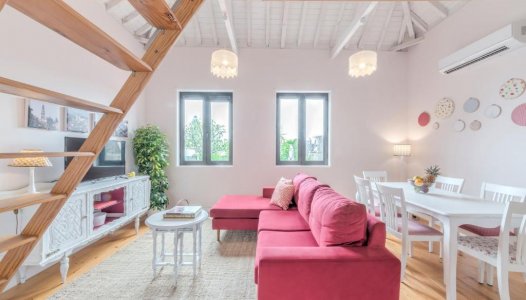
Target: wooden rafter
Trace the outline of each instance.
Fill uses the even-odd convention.
[[[415,38],[415,33],[411,17],[411,10],[408,1],[403,1],[401,2],[404,15],[403,22],[407,29],[407,32],[410,38],[413,39]]]
[[[59,0],[9,0],[8,5],[14,8],[38,22],[62,35],[82,47],[103,59],[122,69],[126,70],[142,72],[151,71],[151,67],[121,45],[107,34],[77,12],[63,1]]]
[[[337,41],[333,48],[331,50],[331,58],[335,58],[348,43],[354,35],[364,24],[368,17],[375,8],[378,3],[377,1],[367,3],[367,6],[363,7],[360,11],[360,13],[356,14],[355,19],[351,23],[346,29]]]
[[[333,46],[335,42],[334,40],[337,35],[338,31],[339,28],[343,19],[344,13],[346,7],[346,3],[341,3],[340,6],[337,19],[331,34],[330,40],[330,44],[331,48]]]
[[[391,3],[390,6],[387,17],[384,23],[379,41],[377,45],[377,52],[379,49],[380,51],[383,44],[388,27],[391,21],[392,16],[395,8],[395,3]]]
[[[322,24],[325,20],[325,17],[326,7],[322,1],[320,4],[320,11],[318,17],[315,33],[314,38],[313,44],[313,48],[316,48],[318,43],[321,30]]]
[[[168,29],[173,30],[177,28],[181,29],[181,25],[167,4],[165,0],[128,0],[131,5],[153,26],[160,29]]]
[[[201,28],[198,16],[196,16],[193,20],[194,25],[197,38],[197,43],[200,47],[202,44],[202,37]]]
[[[399,51],[416,45],[419,44],[424,41],[424,36],[420,36],[422,37],[415,38],[400,44],[390,49],[392,51]]]
[[[266,47],[270,47],[270,3],[268,2],[266,3],[265,4],[265,45]]]
[[[281,40],[280,44],[281,48],[285,48],[286,42],[287,27],[288,17],[288,12],[289,4],[288,2],[284,2],[283,9],[282,25],[281,30]]]
[[[307,8],[308,3],[304,2],[303,1],[302,6],[301,15],[300,20],[298,36],[297,42],[297,46],[300,47],[302,42],[304,30],[304,26],[306,15],[306,14],[308,7]]]
[[[35,237],[35,239],[7,252],[0,263],[0,292],[4,288],[39,240],[60,211],[67,199],[74,191],[95,160],[95,156],[90,157],[77,157],[73,159],[52,190],[52,194],[66,195],[65,199],[43,203],[39,208],[23,230],[21,236],[26,237]],[[125,115],[131,108],[152,76],[152,72],[134,72],[129,77],[111,104],[111,106],[120,109],[125,114],[105,114],[98,123],[79,150],[81,152],[88,152],[99,154]],[[143,61],[155,70],[172,46],[183,29],[164,30],[156,34],[150,46],[143,57]],[[184,28],[198,9],[203,0],[178,0],[174,14]]]
[[[224,22],[227,33],[230,43],[233,52],[238,52],[238,50],[233,23],[231,5],[227,4],[227,0],[218,0],[218,2]]]
[[[436,11],[439,14],[444,18],[448,17],[449,13],[449,12],[448,8],[438,1],[427,1]]]
[[[0,92],[37,100],[58,104],[58,105],[72,107],[94,112],[111,113],[122,113],[122,111],[118,109],[70,96],[38,87],[1,77],[0,78]]]
[[[212,33],[214,44],[216,47],[219,43],[217,31],[217,27],[215,18],[215,14],[214,1],[208,1],[209,5],[210,12],[211,16],[211,20],[212,26],[211,25],[212,30]]]
[[[252,0],[246,0],[246,8],[247,28],[247,45],[249,48],[252,44]]]
[[[419,16],[415,13],[416,12],[411,11],[411,18],[414,24],[424,32],[424,33],[428,31],[429,29],[429,27],[427,23]]]

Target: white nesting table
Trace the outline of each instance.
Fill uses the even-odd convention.
[[[153,238],[153,253],[152,266],[155,278],[158,266],[173,265],[175,282],[177,282],[178,267],[184,265],[189,265],[193,266],[193,274],[195,277],[197,266],[201,267],[202,249],[202,223],[208,219],[208,213],[202,209],[194,219],[163,219],[164,211],[156,213],[147,218],[145,224],[152,230]],[[183,253],[183,243],[184,233],[191,232],[193,240],[193,249],[192,253]],[[174,233],[174,238],[173,242],[174,248],[173,253],[169,253],[165,252],[165,234]],[[158,258],[157,241],[159,233],[161,235],[160,256]],[[184,262],[184,256],[191,256],[191,262]],[[166,256],[173,256],[173,262],[165,261]]]
[[[408,182],[383,182],[382,184],[390,187],[399,188],[403,188],[406,200],[406,206],[408,211],[414,211],[430,215],[443,223],[443,236],[444,242],[443,263],[446,288],[446,298],[449,300],[456,299],[457,245],[458,227],[463,224],[472,224],[484,227],[496,227],[500,224],[505,208],[505,204],[497,203],[489,201],[485,201],[477,197],[466,195],[440,191],[432,189],[426,194],[415,192],[413,187]],[[518,218],[514,223],[520,221]]]

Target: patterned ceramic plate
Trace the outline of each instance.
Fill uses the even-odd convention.
[[[488,118],[495,119],[499,117],[502,111],[501,107],[498,105],[494,104],[487,106],[484,112],[485,116]]]
[[[452,99],[444,98],[438,102],[435,108],[435,116],[440,119],[445,119],[451,116],[453,113],[455,109],[455,105]]]
[[[478,109],[480,105],[480,101],[476,98],[472,97],[465,101],[463,108],[466,113],[472,113],[478,110]]]
[[[518,106],[513,110],[512,115],[512,121],[516,124],[520,126],[526,126],[526,103],[525,103]]]
[[[522,79],[516,78],[512,78],[506,82],[502,85],[499,91],[500,96],[505,99],[514,99],[519,97],[523,94],[526,89],[526,82]]]
[[[454,124],[454,130],[458,132],[460,132],[464,130],[466,125],[464,121],[459,119],[460,120],[457,120]]]
[[[476,131],[480,130],[481,126],[481,122],[477,120],[475,120],[470,123],[470,129],[474,131]]]
[[[423,112],[419,115],[418,120],[418,124],[423,127],[427,126],[429,124],[430,120],[430,114],[426,112]]]

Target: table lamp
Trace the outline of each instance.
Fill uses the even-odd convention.
[[[14,167],[25,167],[29,168],[29,178],[28,193],[36,193],[35,178],[35,167],[51,167],[52,165],[50,161],[47,157],[41,157],[25,157],[15,158],[9,166]],[[21,153],[39,153],[44,151],[35,149],[29,149],[27,150],[22,150]]]

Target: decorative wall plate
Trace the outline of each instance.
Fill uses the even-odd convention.
[[[477,111],[480,105],[480,101],[477,98],[471,97],[469,99],[465,101],[463,108],[465,112],[470,113]]]
[[[484,112],[484,115],[488,118],[494,119],[499,117],[502,111],[501,106],[494,104],[491,105],[487,106]]]
[[[466,125],[464,121],[459,119],[460,120],[457,120],[454,124],[454,129],[455,131],[460,132],[464,130],[466,126]]]
[[[435,110],[435,116],[440,119],[445,119],[451,116],[455,110],[455,106],[454,101],[448,98],[443,98],[443,99],[439,101],[436,105]]]
[[[419,115],[418,120],[418,124],[423,127],[427,126],[429,124],[431,117],[429,113],[427,112],[423,112]]]
[[[504,83],[501,87],[499,91],[499,93],[502,98],[510,100],[510,99],[514,99],[519,97],[523,94],[526,89],[526,82],[522,79],[516,78],[512,78]]]
[[[516,107],[512,112],[512,121],[516,124],[520,126],[526,126],[526,103],[525,103]]]
[[[440,128],[440,124],[437,122],[436,121],[433,125],[433,128],[436,130]]]
[[[470,129],[474,131],[476,131],[480,130],[481,126],[481,122],[479,120],[475,120],[470,123]]]

